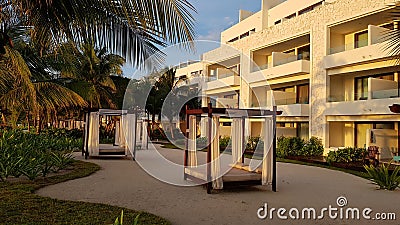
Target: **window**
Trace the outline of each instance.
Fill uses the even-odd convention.
[[[304,9],[299,11],[298,15],[300,15],[304,14],[313,10],[313,7],[311,6],[309,7],[308,7]]]
[[[298,54],[297,56],[298,60],[310,60],[310,45],[308,45],[298,48]]]
[[[229,95],[225,95],[224,98],[229,99],[234,99],[236,95],[237,94],[231,94]]]
[[[305,140],[308,140],[309,138],[309,123],[297,123],[297,130],[296,128],[297,137],[299,137]]]
[[[368,77],[364,77],[360,78],[356,78],[355,81],[355,85],[356,89],[355,91],[354,100],[367,100],[368,98]]]
[[[390,23],[386,23],[388,24],[381,25],[381,27],[391,30],[394,30],[394,23],[392,22]]]
[[[249,36],[249,32],[247,32],[245,33],[241,35],[240,34],[240,39],[244,38]]]
[[[275,89],[272,91],[285,92],[275,96],[275,103],[278,105],[300,104],[309,104],[309,84],[302,84],[298,85],[281,88]]]
[[[295,49],[291,49],[289,50],[282,52],[284,53],[294,55],[295,55]]]
[[[291,19],[295,17],[296,17],[296,13],[294,13],[286,17],[284,18],[286,19]]]
[[[355,34],[355,46],[353,47],[358,48],[364,47],[368,45],[368,30]]]
[[[277,20],[279,21],[275,21],[274,24],[276,25],[281,23],[281,20]]]
[[[306,85],[301,85],[297,86],[297,100],[296,102],[300,104],[309,104],[309,84],[304,84]]]
[[[394,129],[394,122],[384,122],[374,123],[362,122],[359,122],[355,123],[355,142],[356,146],[360,148],[364,148],[366,145],[366,139],[367,133],[366,133],[368,129]]]
[[[239,38],[239,37],[236,37],[232,39],[227,42],[231,42],[229,43],[234,42],[240,39]]]
[[[316,9],[321,7],[323,5],[323,1],[320,2],[306,8],[303,8],[305,9],[299,11],[298,15],[301,15],[309,12]]]

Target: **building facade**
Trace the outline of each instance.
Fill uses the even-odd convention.
[[[398,134],[400,117],[390,112],[389,105],[400,103],[398,64],[389,54],[386,34],[388,30],[398,29],[398,21],[392,17],[396,1],[390,0],[274,0],[262,0],[261,11],[254,13],[240,10],[239,23],[221,33],[221,47],[203,54],[198,66],[202,67],[202,74],[208,81],[202,85],[203,99],[203,106],[212,101],[217,107],[236,108],[268,108],[275,104],[282,113],[278,118],[278,136],[297,136],[307,139],[312,136],[322,138],[325,148],[348,147],[364,147],[383,141],[393,152],[398,150]],[[259,136],[261,131],[261,121],[248,121],[248,136]],[[224,125],[229,126],[229,121],[225,121]]]

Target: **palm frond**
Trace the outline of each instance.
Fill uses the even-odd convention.
[[[196,11],[193,6],[186,0],[138,0],[132,1],[116,0],[60,0],[56,1],[44,0],[14,0],[13,5],[19,6],[29,16],[28,25],[33,26],[32,38],[42,40],[48,40],[48,37],[52,37],[52,43],[61,43],[68,39],[73,40],[78,43],[88,42],[91,41],[97,45],[107,47],[111,52],[123,55],[127,60],[135,65],[142,63],[151,56],[155,54],[157,59],[163,55],[158,51],[158,46],[164,46],[168,43],[176,43],[185,42],[193,40],[194,34],[194,18],[191,14]]]
[[[61,109],[59,108],[67,109],[76,107],[81,108],[86,107],[87,105],[86,101],[79,95],[73,91],[65,87],[55,83],[51,82],[39,82],[34,84],[37,95],[37,103],[42,111],[49,111],[55,112]]]

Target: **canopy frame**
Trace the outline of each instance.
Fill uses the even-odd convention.
[[[126,122],[134,125],[132,129],[133,133],[133,138],[131,146],[124,145],[125,151],[125,156],[127,155],[128,151],[131,152],[132,158],[134,162],[136,158],[138,132],[138,130],[140,135],[140,129],[138,129],[138,124],[142,124],[143,133],[142,141],[147,143],[142,143],[142,147],[146,149],[148,148],[148,136],[147,128],[148,120],[144,119],[139,122],[138,119],[138,114],[144,112],[136,109],[128,110],[123,110],[101,109],[98,110],[89,110],[85,115],[85,121],[84,142],[82,150],[82,156],[84,156],[87,160],[90,156],[90,152],[93,148],[90,143],[90,139],[96,137],[92,137],[94,133],[94,135],[98,136],[98,128],[97,124],[93,124],[93,119],[97,120],[102,116],[121,116],[120,127],[124,126],[121,122],[123,116]],[[124,133],[129,132],[129,128],[126,128],[125,132],[123,131],[118,135],[125,135]],[[97,128],[97,132],[90,132],[92,130],[96,130]],[[97,156],[102,156],[100,155],[94,155]],[[146,128],[146,131],[143,130]],[[96,141],[99,142],[99,140]]]
[[[186,172],[186,168],[188,167],[189,147],[189,139],[191,135],[189,127],[190,116],[206,116],[210,122],[212,120],[213,116],[217,115],[223,118],[242,118],[242,123],[243,129],[242,136],[246,135],[245,134],[245,118],[265,118],[272,117],[272,135],[273,133],[272,142],[272,191],[275,192],[277,191],[277,177],[276,154],[276,117],[282,113],[281,111],[277,111],[277,107],[274,105],[272,110],[256,109],[233,109],[217,108],[213,108],[210,102],[207,107],[203,107],[199,109],[189,109],[187,105],[186,110],[186,139],[184,155],[184,179],[191,179],[195,181],[199,181],[198,178],[191,175]],[[207,181],[206,185],[207,193],[210,194],[213,188],[213,185],[211,179],[211,164],[212,154],[211,150],[212,130],[212,124],[208,122],[207,126],[207,162],[206,173]],[[241,160],[244,164],[244,151],[242,151]],[[245,138],[243,138],[243,146],[245,146]]]

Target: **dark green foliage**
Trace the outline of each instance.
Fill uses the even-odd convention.
[[[0,130],[0,179],[4,180],[11,176],[18,177],[22,175],[26,176],[28,179],[33,180],[41,175],[45,177],[52,172],[56,172],[69,166],[73,161],[71,154],[71,151],[81,146],[76,145],[75,139],[68,137],[64,130],[54,131],[46,131],[45,133],[37,134],[26,132],[19,130]]]
[[[289,156],[300,156],[309,157],[322,156],[324,149],[321,140],[315,137],[311,137],[309,141],[306,142],[302,139],[298,137],[286,137],[282,136],[277,139],[277,157],[280,158],[285,158]]]
[[[60,137],[73,138],[78,139],[83,137],[83,130],[77,129],[70,129],[70,130],[63,128],[46,128],[41,130],[41,134],[44,134],[50,136],[56,137]]]
[[[355,148],[347,147],[347,148],[336,150],[338,151],[333,151],[329,152],[326,161],[330,164],[335,163],[333,162],[340,163],[345,163],[361,161],[363,160],[365,155],[367,154],[367,150],[363,148]]]
[[[304,140],[298,137],[286,137],[282,136],[277,139],[277,157],[280,158],[285,158],[288,156],[298,156],[302,150],[302,149],[304,145]]]
[[[264,143],[261,139],[260,141],[260,137],[256,136],[258,137],[248,137],[248,140],[246,144],[246,150],[254,151],[257,150],[261,150],[263,148],[264,144]]]
[[[400,168],[398,165],[390,175],[389,170],[389,168],[391,164],[392,163],[390,163],[386,165],[384,164],[379,165],[381,166],[376,167],[372,165],[368,166],[364,166],[368,174],[369,178],[374,184],[378,185],[380,189],[384,189],[393,191],[398,187],[400,187],[400,175],[399,177]]]
[[[311,137],[309,141],[305,143],[301,150],[301,153],[298,155],[305,156],[322,156],[324,151],[324,147],[323,147],[321,139],[319,139],[315,137]]]
[[[124,99],[126,90],[127,90],[128,85],[131,80],[128,78],[120,76],[110,76],[114,83],[116,88],[116,92],[113,95],[113,101],[116,105],[117,110],[118,109],[122,109],[123,107]]]
[[[230,145],[231,138],[227,136],[223,136],[225,137],[221,137],[219,141],[220,149],[223,150],[229,145]]]

